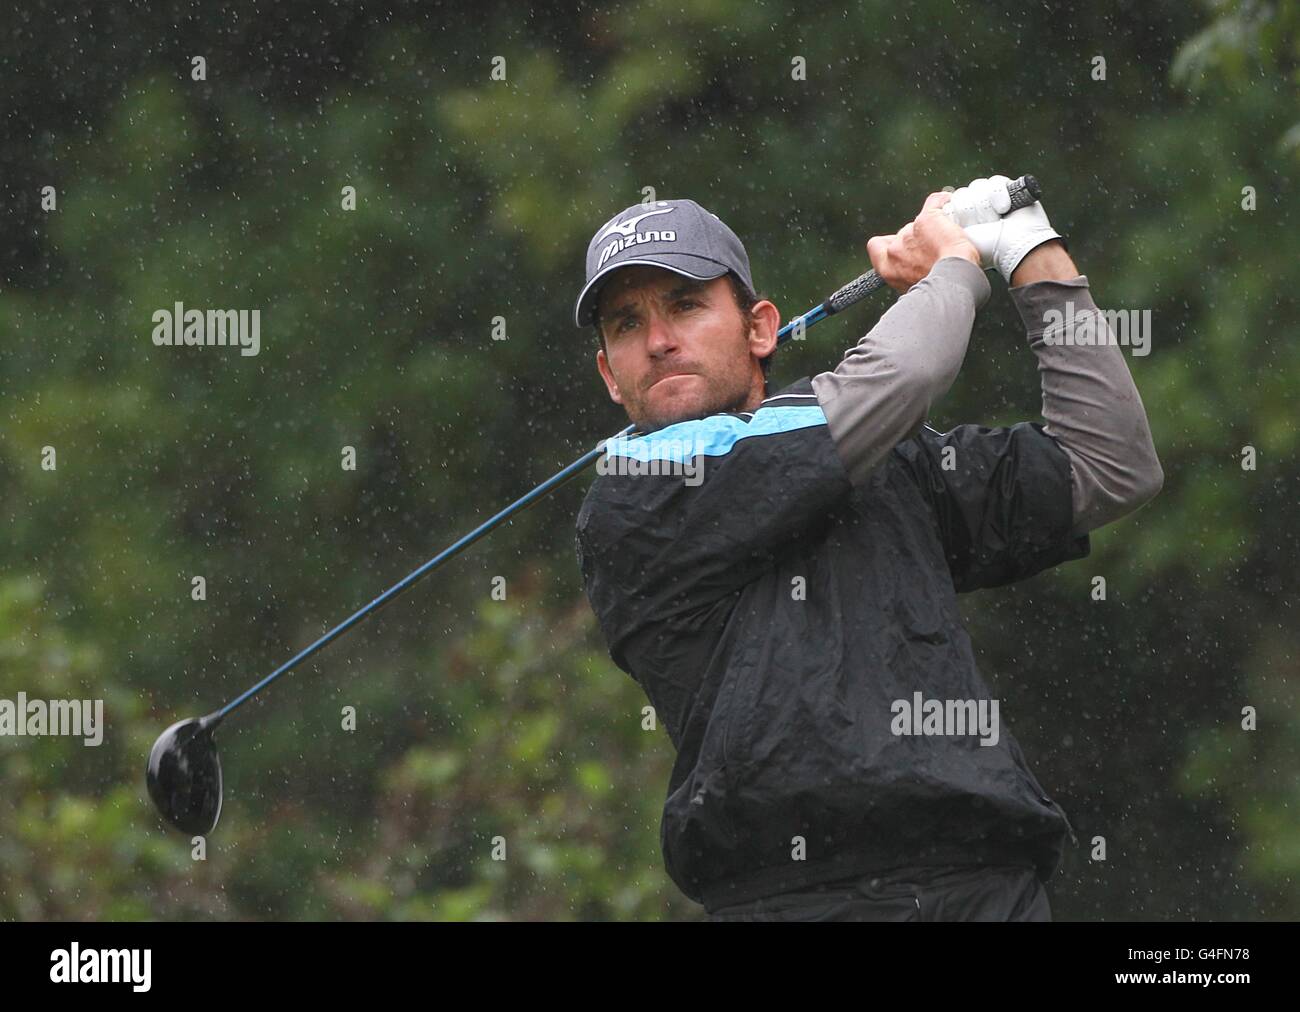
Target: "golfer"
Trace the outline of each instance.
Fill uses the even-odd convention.
[[[833,369],[773,391],[766,382],[781,319],[776,305],[756,295],[746,250],[728,225],[690,199],[633,205],[603,224],[591,240],[575,322],[597,328],[596,365],[612,400],[624,408],[636,432],[612,441],[578,516],[577,548],[585,589],[615,662],[641,685],[676,750],[660,827],[667,874],[715,920],[1051,920],[1044,887],[1075,830],[1033,774],[976,665],[955,595],[1020,580],[1090,552],[1089,532],[1138,508],[1158,492],[1164,481],[1139,393],[1088,288],[1039,202],[1000,218],[993,208],[1007,178],[993,175],[951,194],[931,193],[916,219],[894,235],[872,237],[866,246],[873,268],[902,296]],[[1007,280],[1041,375],[1043,421],[992,428],[967,423],[939,433],[925,422],[958,373],[994,267]],[[948,200],[967,209],[953,217],[939,211]]]

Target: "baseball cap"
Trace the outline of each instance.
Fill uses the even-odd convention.
[[[690,278],[712,280],[733,270],[750,290],[754,290],[747,254],[739,238],[721,219],[692,200],[683,199],[634,204],[620,212],[598,229],[589,244],[586,259],[586,280],[575,306],[575,324],[580,327],[592,324],[601,285],[619,268],[639,264],[658,266]]]

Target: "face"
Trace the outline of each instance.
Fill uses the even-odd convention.
[[[764,384],[759,360],[774,350],[780,315],[771,301],[758,302],[748,323],[742,318],[727,275],[710,281],[698,281],[655,266],[634,265],[615,272],[602,288],[598,305],[605,348],[597,353],[597,364],[613,401],[623,406],[637,428],[648,432],[673,423],[727,411],[752,410],[763,400]]]

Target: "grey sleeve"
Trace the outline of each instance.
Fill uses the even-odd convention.
[[[962,257],[945,257],[937,262],[928,275],[904,293],[832,371],[815,375],[811,382],[837,450],[853,483],[859,486],[896,445],[914,434],[926,420],[932,404],[950,388],[958,373],[966,351],[976,311],[986,302],[992,289],[981,268]]]
[[[1041,384],[1044,429],[1063,449],[1071,462],[1074,534],[1081,535],[1120,518],[1153,498],[1163,486],[1163,472],[1157,457],[1144,406],[1109,324],[1093,301],[1086,275],[1067,281],[1042,281],[1009,289],[1026,329],[1028,340],[1037,358]]]

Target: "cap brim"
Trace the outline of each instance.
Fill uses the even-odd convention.
[[[592,324],[601,284],[614,272],[625,267],[637,265],[657,266],[696,280],[713,280],[727,273],[731,268],[712,260],[691,254],[677,253],[662,253],[647,257],[620,260],[601,269],[587,283],[580,294],[575,305],[575,323],[579,328]]]

